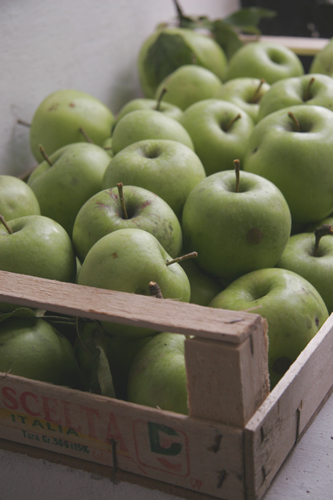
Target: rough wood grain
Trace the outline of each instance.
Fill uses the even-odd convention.
[[[331,316],[289,369],[245,427],[244,433],[245,453],[246,487],[248,494],[248,500],[261,499],[277,472],[320,406],[332,389],[333,383],[333,316]]]
[[[161,300],[150,297],[84,286],[0,271],[0,301],[44,309],[71,315],[125,324],[135,326],[139,325],[159,331],[166,331],[191,335],[235,343],[242,343],[256,327],[259,316],[251,313],[228,311],[191,304],[187,304],[172,300]]]

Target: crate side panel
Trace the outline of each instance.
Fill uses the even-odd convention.
[[[243,447],[243,435],[241,430],[172,413],[123,402],[13,376],[3,374],[0,378],[0,438],[10,440],[112,467],[146,477],[162,481],[219,498],[232,498],[236,500],[244,500]]]
[[[246,426],[244,432],[246,484],[249,495],[249,500],[262,498],[284,461],[317,411],[321,406],[327,395],[332,390],[333,382],[333,316],[331,316],[293,364]]]

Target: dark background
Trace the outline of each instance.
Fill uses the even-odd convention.
[[[271,19],[262,20],[259,26],[263,35],[284,36],[317,37],[322,38],[333,38],[333,0],[242,0],[241,5],[243,8],[248,7],[261,7],[273,10],[277,12],[277,16]],[[311,57],[301,57],[305,69],[307,70],[311,62]]]

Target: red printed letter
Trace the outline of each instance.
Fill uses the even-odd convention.
[[[4,399],[4,405],[8,408],[12,410],[14,410],[18,409],[19,405],[17,401],[12,396],[10,393],[10,392],[14,394],[12,395],[16,395],[16,394],[15,390],[10,388],[11,387],[3,387],[2,392]],[[6,398],[10,403],[11,403],[10,405],[7,401],[6,403]]]

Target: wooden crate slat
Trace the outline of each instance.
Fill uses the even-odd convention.
[[[174,332],[237,343],[242,343],[257,327],[261,316],[250,313],[227,311],[184,303],[170,299],[162,300],[144,296],[78,285],[2,271],[0,271],[0,301],[34,307],[76,316],[126,324],[134,326],[138,325],[162,331]]]
[[[332,314],[321,329],[302,352],[245,427],[244,431],[246,480],[248,495],[248,500],[259,499],[263,496],[285,459],[294,446],[324,400],[331,391],[333,386],[333,318]]]

